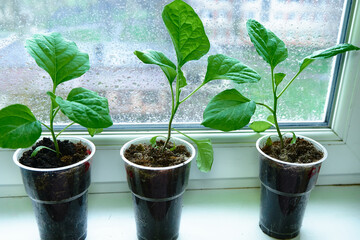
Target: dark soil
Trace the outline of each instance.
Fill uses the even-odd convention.
[[[310,163],[315,162],[319,160],[323,157],[323,152],[319,151],[313,144],[302,138],[297,138],[296,144],[291,144],[292,138],[284,138],[284,148],[281,148],[281,144],[280,141],[275,141],[271,146],[265,145],[261,150],[266,154],[272,157],[286,162],[295,163]]]
[[[61,153],[60,158],[57,157],[55,152],[51,151],[47,149],[41,149],[34,157],[30,157],[33,151],[39,146],[45,146],[55,150],[53,141],[49,138],[44,138],[31,148],[33,150],[29,150],[23,153],[23,155],[20,159],[20,163],[27,166],[35,168],[54,168],[67,166],[78,162],[86,158],[89,154],[86,147],[80,143],[75,144],[67,140],[62,141],[58,140],[59,148]]]
[[[174,150],[170,150],[174,145],[170,141],[164,151],[162,150],[165,143],[162,139],[156,142],[156,146],[154,147],[150,144],[135,144],[137,145],[132,144],[128,149],[126,149],[124,154],[125,158],[134,163],[139,165],[153,167],[164,167],[177,165],[186,161],[191,155],[184,145],[180,145],[176,146]]]

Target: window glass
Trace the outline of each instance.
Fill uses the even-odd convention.
[[[38,0],[2,0],[0,6],[0,108],[16,102],[28,105],[39,119],[45,122],[48,118],[48,97],[45,92],[51,90],[51,80],[45,71],[39,68],[24,48],[25,40],[36,33],[59,32],[66,38],[76,42],[80,49],[88,53],[90,57],[91,69],[81,78],[61,84],[56,94],[65,97],[70,88],[81,86],[95,91],[108,98],[114,122],[118,124],[151,123],[164,123],[169,120],[171,100],[167,81],[159,67],[142,64],[133,54],[134,50],[152,49],[164,52],[171,60],[176,61],[175,53],[170,39],[161,18],[161,12],[164,5],[172,1],[148,0],[68,0],[60,1]],[[218,93],[227,88],[236,88],[250,98],[263,102],[270,96],[269,68],[256,53],[246,33],[245,25],[247,18],[254,18],[278,35],[287,45],[289,52],[289,59],[278,66],[277,71],[287,73],[287,79],[293,76],[298,68],[298,61],[316,50],[328,47],[337,43],[344,4],[343,0],[310,1],[255,0],[187,0],[203,21],[211,46],[210,53],[199,61],[186,63],[184,70],[189,85],[182,91],[184,97],[201,83],[206,72],[207,56],[212,54],[221,53],[237,58],[259,72],[263,77],[259,84],[237,85],[228,81],[219,80],[209,83],[182,105],[175,120],[176,123],[198,123],[202,121],[202,113],[209,100]],[[293,84],[283,96],[280,102],[279,111],[281,120],[303,122],[324,121],[327,107],[332,71],[333,60],[315,62]],[[259,106],[255,118],[260,119],[268,113]],[[66,118],[60,117],[56,123],[64,125]]]

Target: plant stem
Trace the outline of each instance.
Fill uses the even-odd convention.
[[[51,133],[55,148],[57,156],[58,157],[60,156],[60,152],[59,147],[57,141],[57,139],[53,130],[53,122],[51,122],[50,125]]]
[[[55,117],[58,111],[58,110],[55,109],[54,106],[53,102],[51,101],[50,118],[50,125],[49,129],[51,133],[55,148],[57,157],[61,156],[60,155],[60,152],[59,147],[57,141],[57,139],[55,135],[53,126],[54,120]],[[56,88],[54,84],[53,89],[53,94],[55,94],[55,90]]]
[[[165,148],[169,141],[171,137],[171,127],[174,116],[176,112],[175,109],[175,104],[174,93],[172,85],[170,83],[171,97],[172,101],[171,110],[171,116],[169,122],[168,129],[168,133],[165,144],[163,147],[163,150],[164,152]]]
[[[172,98],[172,106],[171,115],[168,126],[168,133],[167,138],[164,145],[162,149],[164,151],[167,145],[170,140],[171,136],[172,123],[178,108],[180,104],[179,97],[180,99],[180,78],[179,80],[180,72],[178,71],[181,71],[179,66],[178,64],[177,70],[178,68],[177,75],[176,83],[175,96],[175,101],[174,98],[174,92],[172,86],[173,85],[170,85]]]
[[[170,84],[171,95],[172,103],[171,107],[172,111],[171,109],[171,114],[173,114],[175,108],[175,104],[174,93],[172,85]]]
[[[281,148],[285,147],[284,146],[283,136],[282,136],[279,125],[277,119],[276,109],[275,108],[274,115],[274,124],[277,131],[277,133],[279,137],[281,145]],[[274,102],[274,105],[277,104],[277,98]]]
[[[277,132],[278,135],[280,140],[281,146],[282,149],[284,147],[284,143],[283,139],[279,126],[277,118],[277,104],[278,100],[277,91],[277,86],[275,84],[274,74],[274,70],[275,69],[271,68],[271,75],[273,91],[274,102],[273,103],[274,105],[273,110],[274,122]]]
[[[172,111],[172,112],[169,122],[168,129],[168,133],[166,141],[163,147],[163,151],[164,151],[167,145],[170,140],[171,136],[172,122],[174,118],[176,112],[179,105],[178,103],[175,108]]]
[[[277,104],[278,99],[279,99],[292,83],[299,75],[303,70],[304,69],[300,69],[296,74],[287,84],[279,94],[278,96],[276,93],[277,88],[275,89],[274,100],[274,106],[278,105]],[[274,107],[274,120],[277,131],[280,139],[282,149],[284,147],[284,143],[283,138],[280,131],[277,120],[276,114],[276,110]]]

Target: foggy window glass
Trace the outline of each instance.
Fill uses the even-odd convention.
[[[65,0],[61,1],[43,0],[1,0],[0,9],[0,109],[15,102],[27,105],[42,122],[48,120],[49,99],[45,92],[52,89],[51,79],[45,71],[38,67],[24,48],[25,40],[36,33],[60,32],[65,38],[76,42],[80,50],[89,53],[91,69],[80,78],[61,84],[56,94],[65,97],[71,88],[81,86],[97,92],[109,99],[110,111],[115,124],[156,123],[165,123],[169,120],[171,99],[167,80],[158,66],[146,65],[140,62],[133,53],[134,51],[151,49],[164,52],[172,61],[177,62],[172,43],[161,17],[162,8],[171,0]],[[333,0],[321,1],[317,0],[299,1],[267,0],[187,0],[202,20],[211,44],[211,48],[208,54],[200,60],[187,63],[183,69],[189,85],[183,89],[182,96],[186,96],[204,80],[208,55],[220,53],[236,58],[259,72],[262,77],[261,83],[238,85],[226,80],[212,81],[181,105],[174,122],[199,124],[202,120],[202,113],[211,98],[226,88],[236,88],[243,94],[254,100],[271,104],[267,100],[270,96],[270,69],[257,54],[246,32],[245,26],[246,20],[250,17],[260,21],[263,25],[277,34],[287,45],[289,52],[289,58],[278,66],[277,71],[287,73],[288,78],[293,76],[298,69],[298,61],[316,50],[326,48],[337,43],[344,4],[343,0]],[[314,121],[324,121],[328,102],[329,87],[331,83],[332,60],[316,62],[303,72],[283,96],[279,104],[279,118],[283,121],[309,122]],[[259,106],[255,118],[259,119],[268,113]],[[63,115],[57,119],[57,124],[65,124],[67,120]]]

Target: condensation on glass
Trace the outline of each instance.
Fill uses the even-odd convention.
[[[25,40],[36,33],[60,32],[65,38],[76,42],[80,49],[88,53],[90,57],[91,69],[79,79],[64,83],[58,90],[57,95],[65,97],[71,88],[81,86],[98,92],[109,99],[110,110],[115,123],[164,123],[168,121],[171,101],[168,82],[158,66],[144,65],[133,55],[133,51],[151,49],[161,51],[175,62],[176,59],[172,44],[161,18],[162,8],[171,1],[125,0],[73,0],[59,1],[37,0],[2,0],[0,6],[0,107],[15,103],[27,104],[42,121],[48,120],[49,100],[46,91],[52,90],[51,81],[47,73],[38,67],[26,51],[24,47]],[[219,80],[209,83],[180,107],[175,123],[198,123],[202,121],[202,113],[209,100],[218,93],[227,88],[236,88],[250,98],[263,102],[270,96],[269,68],[256,53],[247,35],[245,25],[247,19],[253,18],[259,21],[283,39],[289,49],[289,60],[279,65],[277,71],[287,73],[287,79],[293,76],[298,68],[298,61],[318,49],[326,48],[337,43],[344,4],[342,0],[191,0],[187,1],[199,15],[203,22],[211,44],[210,52],[199,61],[193,61],[186,64],[184,70],[189,85],[182,90],[184,97],[202,82],[206,71],[207,57],[212,54],[221,53],[234,57],[258,71],[263,77],[259,84],[238,85],[224,80]],[[329,60],[316,62],[300,76],[289,89],[280,102],[280,117],[282,121],[324,121],[325,117],[333,62]],[[265,118],[268,113],[258,106],[256,119]],[[60,117],[56,122],[63,125],[67,118]]]

